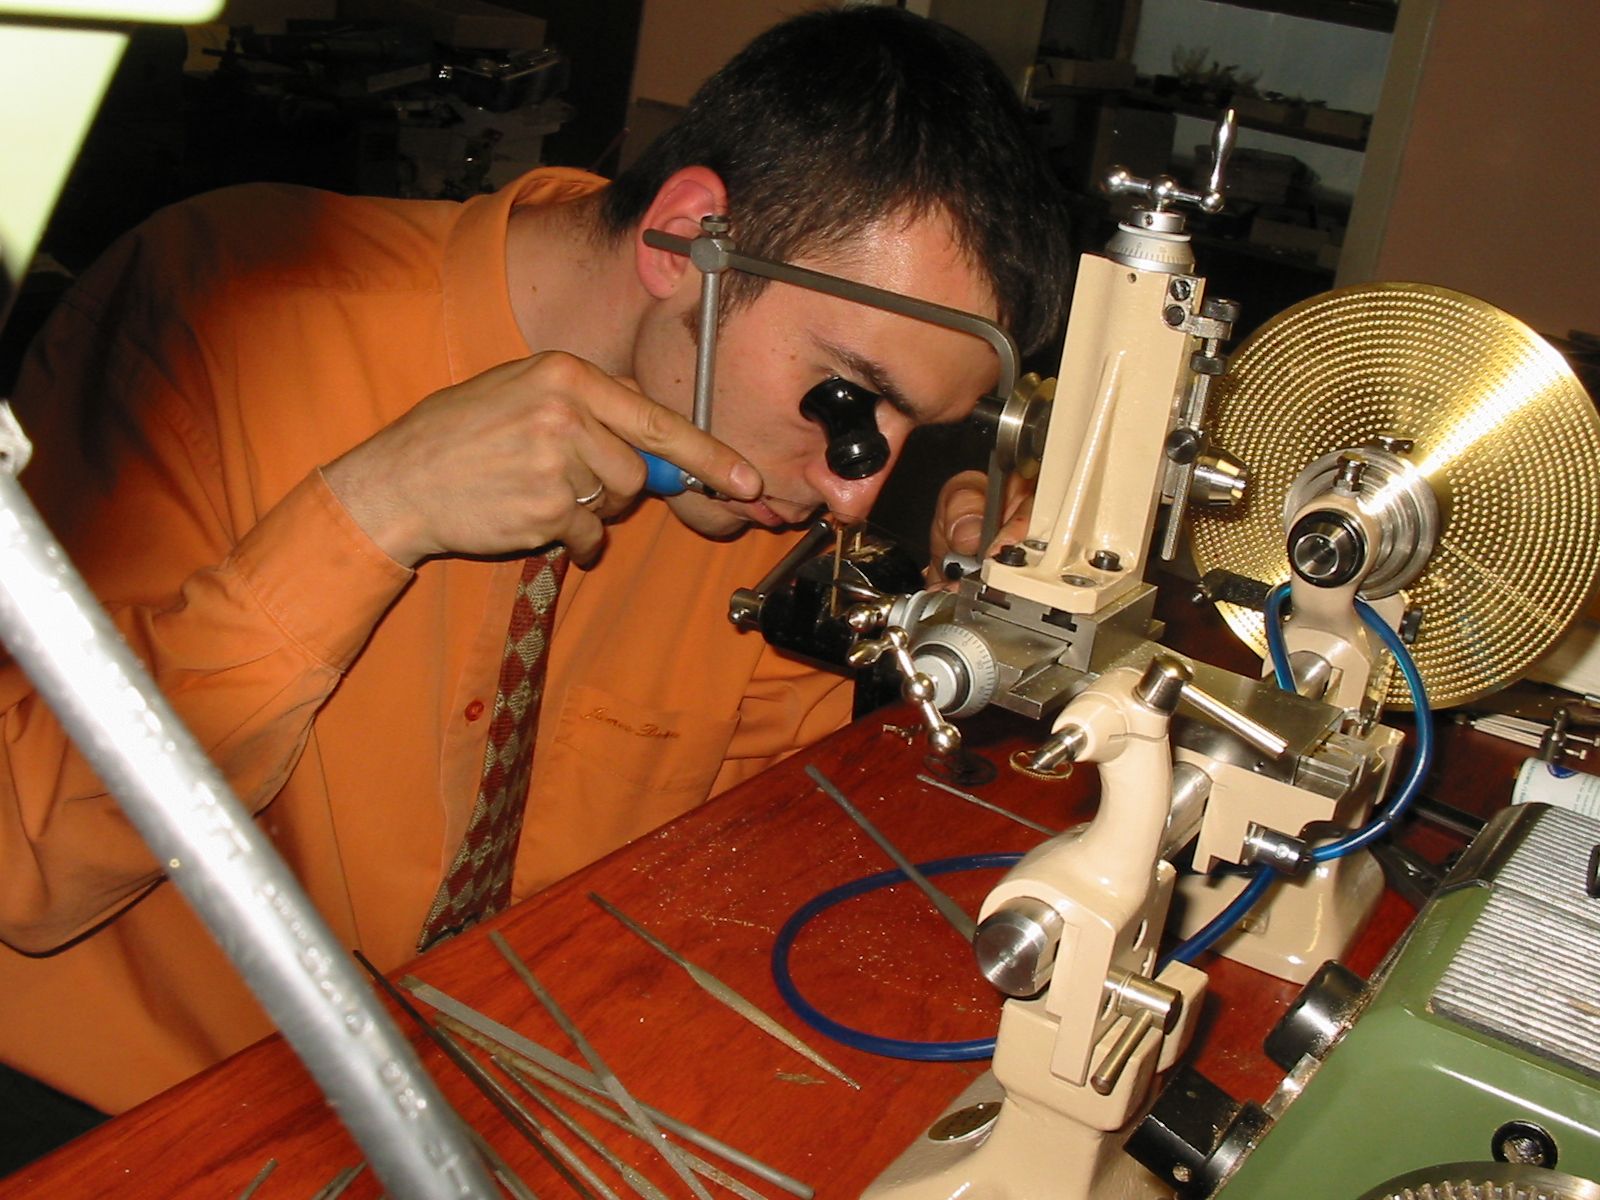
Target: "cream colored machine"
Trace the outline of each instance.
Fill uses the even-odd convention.
[[[1527,668],[1575,619],[1600,572],[1600,417],[1557,354],[1513,319],[1470,297],[1419,285],[1373,285],[1318,296],[1274,319],[1227,364],[1222,353],[1237,307],[1209,296],[1196,267],[1182,208],[1219,209],[1232,114],[1216,132],[1216,172],[1202,191],[1113,172],[1108,188],[1138,199],[1104,252],[1083,257],[1057,378],[1027,379],[991,414],[997,433],[985,527],[992,538],[1007,472],[1038,476],[1027,536],[963,573],[956,590],[874,596],[859,583],[850,590],[855,663],[873,662],[891,646],[937,751],[960,738],[953,722],[991,705],[1052,722],[1049,737],[1012,765],[1041,777],[1095,763],[1103,790],[1097,818],[1027,854],[985,901],[974,949],[985,975],[1007,995],[992,1073],[983,1077],[867,1194],[874,1198],[1155,1196],[1171,1192],[1120,1149],[1158,1074],[1182,1053],[1206,980],[1183,960],[1205,946],[1287,979],[1303,981],[1359,934],[1383,886],[1378,866],[1358,850],[1384,834],[1420,784],[1431,749],[1427,693],[1448,704],[1497,688]],[[1186,533],[1204,581],[1238,631],[1268,657],[1263,678],[1244,678],[1162,647],[1146,560],[1176,557]],[[1386,705],[1419,709],[1417,749],[1381,721]],[[756,625],[766,588],[742,595],[735,616]],[[1179,881],[1169,859],[1192,841],[1196,874]],[[1189,938],[1171,962],[1157,963],[1164,930]],[[1535,530],[1561,547],[1529,563],[1527,537]]]

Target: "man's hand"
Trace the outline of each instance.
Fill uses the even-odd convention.
[[[575,561],[592,562],[603,542],[602,518],[621,512],[645,485],[646,466],[635,448],[657,454],[735,499],[755,499],[762,493],[762,477],[745,459],[673,411],[646,398],[631,385],[572,355],[551,351],[495,367],[474,378],[426,397],[400,418],[323,469],[326,481],[353,518],[386,553],[407,567],[435,554],[492,555],[530,550],[553,541],[565,542]]]
[[[941,571],[946,554],[980,557],[1006,544],[1015,543],[1025,537],[1032,509],[1033,483],[1015,476],[1007,478],[1000,528],[992,546],[980,546],[986,497],[986,476],[980,471],[965,471],[952,477],[942,486],[936,505],[930,536],[930,564],[925,575],[932,587],[949,583]]]

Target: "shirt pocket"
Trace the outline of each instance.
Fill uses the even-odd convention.
[[[736,711],[722,715],[664,709],[591,686],[577,684],[569,690],[552,735],[535,751],[533,779],[518,858],[517,893],[522,896],[595,860],[699,805],[706,798],[723,762],[739,721]]]
[[[703,799],[721,766],[738,724],[737,712],[718,717],[699,710],[691,712],[666,709],[587,685],[571,687],[556,730],[556,743],[598,767],[605,776],[649,790],[698,791]]]

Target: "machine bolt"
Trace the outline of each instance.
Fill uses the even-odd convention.
[[[1334,485],[1335,490],[1347,495],[1359,495],[1360,486],[1368,466],[1367,460],[1357,455],[1341,455],[1337,461],[1337,475]]]
[[[1165,445],[1165,453],[1167,458],[1174,463],[1185,466],[1195,461],[1203,447],[1203,439],[1198,430],[1187,426],[1180,426],[1169,433]]]
[[[1163,318],[1166,323],[1174,328],[1182,326],[1188,318],[1188,311],[1181,305],[1174,304],[1166,307],[1163,313]]]
[[[1491,1143],[1492,1154],[1496,1161],[1514,1164],[1550,1168],[1555,1166],[1559,1154],[1552,1136],[1541,1126],[1530,1121],[1514,1120],[1501,1125],[1494,1133]]]
[[[993,556],[995,561],[1002,565],[1013,567],[1023,567],[1027,565],[1027,555],[1025,549],[1019,544],[1009,544],[999,549]]]
[[[1033,752],[1027,763],[1029,770],[1040,773],[1047,773],[1055,770],[1065,763],[1073,763],[1088,746],[1088,735],[1082,727],[1070,723],[1055,732]]]
[[[1107,549],[1102,549],[1095,552],[1089,560],[1090,565],[1098,570],[1109,572],[1117,572],[1122,569],[1119,555],[1114,551]]]
[[[1177,277],[1172,280],[1169,286],[1169,293],[1176,301],[1186,301],[1190,299],[1193,293],[1193,285],[1190,279],[1183,277]]]

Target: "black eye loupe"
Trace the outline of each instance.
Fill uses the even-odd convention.
[[[890,451],[887,440],[877,427],[875,413],[880,397],[867,389],[838,377],[831,377],[809,390],[800,401],[799,410],[803,416],[820,424],[828,435],[826,460],[830,470],[841,479],[856,480],[867,478],[881,471],[888,463]]]

